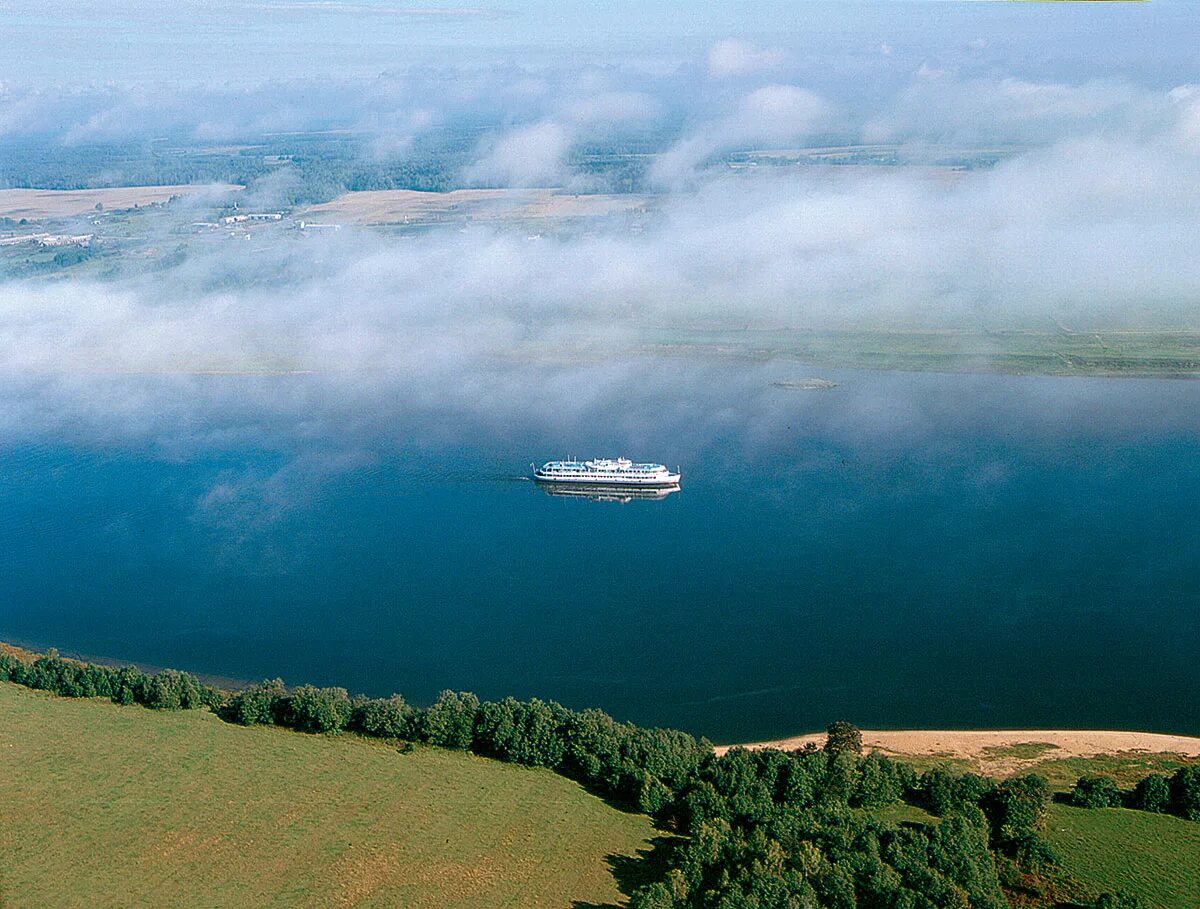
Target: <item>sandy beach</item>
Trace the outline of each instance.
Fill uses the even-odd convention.
[[[878,749],[892,754],[934,756],[967,761],[990,773],[1001,774],[1016,772],[1045,760],[1094,757],[1100,755],[1141,753],[1152,754],[1173,754],[1200,758],[1200,737],[1125,731],[1041,730],[911,730],[891,731],[863,730],[864,750]],[[820,732],[767,742],[750,743],[739,747],[790,750],[801,748],[810,743],[822,746],[826,733]],[[715,748],[719,755],[737,746],[723,745]]]

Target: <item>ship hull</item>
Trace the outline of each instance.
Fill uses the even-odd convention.
[[[581,483],[569,484],[561,484],[550,481],[540,481],[537,486],[549,496],[587,499],[597,501],[629,502],[635,500],[661,500],[680,491],[679,485],[661,486],[619,486]]]
[[[565,486],[598,487],[608,487],[620,489],[662,489],[679,486],[680,474],[667,474],[661,477],[652,478],[618,478],[606,477],[602,478],[549,476],[534,472],[533,479],[540,483]]]

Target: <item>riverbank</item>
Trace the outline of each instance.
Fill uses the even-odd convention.
[[[1051,761],[1094,758],[1108,756],[1134,759],[1138,756],[1172,755],[1181,758],[1200,758],[1200,737],[1141,732],[1103,730],[862,730],[864,750],[879,750],[890,754],[960,762],[988,775],[1008,775]],[[764,742],[716,746],[718,756],[735,747],[795,750],[810,744],[821,746],[826,738],[823,732]]]
[[[716,357],[762,361],[774,359],[795,360],[811,367],[894,371],[1120,378],[1200,379],[1200,331],[1146,327],[1118,330],[1072,330],[1052,322],[1053,327],[996,329],[874,328],[843,329],[739,329],[642,328],[637,335],[637,348],[641,353],[665,356],[707,358]]]

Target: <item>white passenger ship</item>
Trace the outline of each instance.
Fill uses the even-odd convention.
[[[616,459],[568,460],[548,461],[540,467],[532,466],[534,479],[541,482],[563,485],[579,485],[613,487],[662,488],[677,486],[680,480],[680,473],[671,471],[661,464],[635,463],[625,457]]]

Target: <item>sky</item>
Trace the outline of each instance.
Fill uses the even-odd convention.
[[[862,83],[861,75],[902,74],[916,63],[1011,69],[1031,78],[1128,77],[1160,86],[1188,78],[1198,31],[1190,0],[1155,0],[1151,3],[1069,3],[1032,5],[1003,2],[931,0],[733,0],[723,3],[605,0],[585,3],[529,0],[407,4],[398,0],[183,0],[166,6],[153,0],[10,0],[0,7],[0,32],[6,52],[0,60],[0,80],[19,83],[255,81],[313,76],[368,77],[406,66],[617,64],[662,71],[701,58],[715,42],[730,38],[779,49],[790,65],[825,83]],[[885,44],[891,51],[883,61],[878,51]]]

